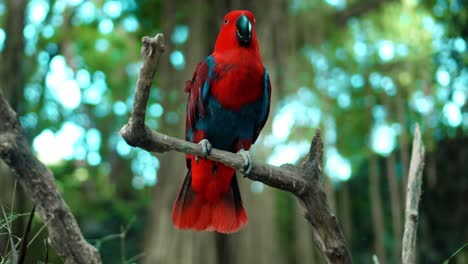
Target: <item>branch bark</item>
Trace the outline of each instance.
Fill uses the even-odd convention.
[[[402,255],[402,263],[407,264],[415,264],[416,250],[417,225],[419,217],[418,209],[421,193],[422,175],[425,163],[424,159],[425,155],[425,149],[421,137],[419,126],[417,123],[415,129],[411,159],[408,178],[408,182],[406,196],[405,222],[405,226],[403,238]]]
[[[70,211],[68,206],[58,191],[51,171],[35,157],[24,134],[16,112],[11,107],[0,92],[0,157],[10,168],[23,188],[28,197],[37,207],[40,218],[47,226],[51,243],[57,251],[58,255],[68,264],[80,263],[101,263],[100,257],[98,251],[84,240],[76,220]]]
[[[346,244],[336,216],[330,210],[326,196],[320,181],[322,177],[322,163],[323,147],[320,133],[318,129],[312,141],[310,150],[303,162],[298,166],[286,164],[279,167],[257,162],[253,162],[252,172],[246,177],[253,180],[262,182],[272,187],[287,191],[298,197],[306,211],[305,218],[313,225],[315,243],[327,263],[351,263],[351,256]],[[144,37],[142,40],[143,44],[141,53],[143,62],[137,84],[132,114],[127,124],[120,130],[120,134],[129,145],[142,148],[148,151],[161,153],[173,150],[189,154],[204,155],[200,145],[182,140],[153,131],[144,124],[145,114],[149,93],[159,58],[164,49],[163,34],[158,34],[153,38]],[[223,163],[230,167],[241,170],[243,166],[243,161],[240,155],[225,151],[213,149],[207,159]]]

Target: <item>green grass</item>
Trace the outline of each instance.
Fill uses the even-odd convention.
[[[46,226],[41,227],[31,240],[29,240],[35,212],[35,207],[34,205],[30,213],[16,213],[14,210],[16,187],[17,185],[15,181],[12,200],[10,206],[7,205],[0,201],[0,236],[7,236],[7,242],[4,249],[0,249],[0,264],[10,264],[8,263],[22,264],[26,262],[27,251],[29,246],[30,246]],[[15,220],[21,217],[24,217],[28,215],[28,221],[25,229],[21,237],[15,235],[12,230],[12,226]]]

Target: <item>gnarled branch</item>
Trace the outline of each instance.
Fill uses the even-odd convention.
[[[247,176],[249,179],[262,182],[272,187],[290,192],[300,199],[306,211],[305,217],[313,225],[315,242],[327,263],[351,263],[351,257],[336,217],[331,211],[324,191],[320,181],[322,177],[322,141],[319,129],[317,130],[312,142],[310,150],[307,156],[299,166],[294,166],[290,164],[286,164],[279,167],[257,162],[253,162],[251,173]],[[144,124],[145,111],[153,78],[160,54],[164,51],[163,34],[158,34],[153,38],[143,37],[142,55],[143,63],[141,67],[134,100],[132,115],[127,124],[119,132],[129,145],[153,152],[164,152],[174,150],[180,152],[202,156],[203,152],[200,145],[175,138],[153,131]],[[228,166],[240,170],[243,166],[243,161],[240,155],[225,151],[213,149],[207,159],[223,163]]]
[[[52,246],[56,249],[59,256],[63,259],[65,263],[101,263],[100,256],[97,250],[92,246],[86,242],[82,235],[76,220],[72,214],[68,206],[58,191],[51,171],[35,157],[26,138],[23,133],[23,129],[15,112],[0,93],[0,157],[10,168],[23,188],[28,197],[37,207],[38,212],[41,219],[47,225],[49,236]]]

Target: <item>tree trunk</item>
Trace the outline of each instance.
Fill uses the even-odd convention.
[[[385,231],[385,226],[384,221],[382,201],[380,187],[380,176],[379,161],[377,156],[370,148],[369,153],[369,168],[368,166],[369,174],[369,198],[371,202],[371,208],[373,228],[374,240],[374,249],[380,263],[385,264],[387,263],[387,259],[384,241]],[[370,86],[366,86],[366,91],[368,96],[371,96],[369,107],[371,110],[375,105],[375,100]],[[368,111],[368,125],[369,131],[371,131],[374,121],[371,111]]]
[[[400,88],[397,93],[396,98],[396,104],[398,121],[401,126],[401,132],[399,137],[400,155],[401,171],[402,179],[401,186],[402,186],[401,190],[406,190],[406,187],[409,162],[409,157],[408,140],[407,129],[405,120],[405,116],[406,110],[404,100],[403,88]],[[402,192],[402,205],[406,204],[405,203],[405,199],[404,192]]]
[[[382,208],[382,202],[380,194],[380,179],[379,166],[377,156],[371,152],[369,159],[369,191],[370,195],[372,216],[373,224],[374,244],[374,248],[381,264],[386,264],[387,260],[384,243],[384,236],[385,232],[383,215]]]
[[[321,257],[317,254],[313,239],[313,231],[310,224],[303,220],[304,211],[301,205],[297,201],[295,204],[295,239],[296,243],[295,248],[295,252],[297,263],[310,263],[308,264],[320,263],[321,259],[317,262],[317,256]]]
[[[341,188],[338,194],[340,198],[340,206],[341,210],[340,211],[341,213],[339,218],[340,218],[343,226],[343,230],[347,243],[348,246],[351,250],[352,246],[352,230],[353,226],[352,224],[351,205],[350,200],[351,202],[351,195],[350,197],[348,182],[344,182],[343,184],[342,182]]]
[[[261,193],[255,193],[251,191],[251,181],[245,180],[239,177],[242,198],[248,215],[248,224],[246,228],[235,234],[228,235],[228,239],[230,247],[230,251],[228,257],[232,257],[232,263],[240,264],[245,263],[273,264],[278,263],[279,251],[277,235],[277,230],[274,212],[275,206],[275,202],[273,198],[273,192],[277,192],[266,185]],[[217,262],[220,264],[224,264],[224,262]],[[265,254],[259,252],[269,252]]]
[[[428,157],[427,179],[429,188],[432,189],[436,188],[437,180],[437,173],[436,160],[435,160],[433,155],[432,155]]]
[[[21,116],[21,110],[20,104],[23,94],[25,80],[24,71],[24,38],[23,31],[25,24],[25,11],[27,0],[6,0],[6,14],[4,18],[5,23],[4,26],[6,37],[4,45],[4,49],[0,55],[0,91],[5,97],[13,109]],[[26,205],[26,201],[24,194],[19,185],[14,191],[15,179],[8,167],[0,159],[0,200],[14,207],[16,211],[21,213],[25,211]],[[16,235],[20,235],[23,229],[23,218],[20,218],[15,221],[13,228]],[[0,236],[0,250],[5,249],[5,240],[6,236]],[[16,201],[11,205],[10,201]],[[15,197],[12,196],[16,192]]]
[[[402,213],[400,196],[397,179],[396,166],[396,160],[395,155],[393,152],[386,158],[387,178],[388,182],[390,186],[390,198],[392,217],[393,236],[394,240],[394,246],[393,253],[394,261],[397,261],[400,257],[401,248],[402,232]]]
[[[389,184],[392,224],[394,244],[393,253],[393,261],[397,262],[400,258],[403,225],[402,222],[403,217],[402,202],[405,192],[400,193],[400,185],[398,183],[398,177],[396,169],[397,165],[396,154],[392,151],[386,159],[386,168],[387,180]],[[399,119],[400,112],[404,112],[402,102],[397,102],[397,117],[395,117],[390,113],[393,113],[393,105],[391,104],[390,97],[386,94],[382,94],[381,96],[388,113],[387,120],[390,124],[395,119]],[[403,162],[406,157],[401,157],[402,166],[406,166],[406,160]],[[405,177],[402,177],[402,181],[406,183]],[[407,140],[403,137],[399,141]],[[402,130],[404,130],[404,124],[402,124]],[[404,187],[402,190],[407,190]],[[400,154],[405,155],[400,152]]]
[[[216,263],[215,237],[213,233],[181,231],[174,228],[172,224],[172,207],[186,174],[185,161],[185,156],[175,152],[171,152],[158,156],[161,166],[158,172],[158,182],[154,189],[152,206],[149,219],[149,231],[146,238],[145,247],[146,256],[145,263]],[[167,55],[161,57],[160,68],[160,86],[162,91],[164,111],[165,115],[162,117],[160,130],[174,136],[183,138],[185,119],[184,107],[186,99],[184,92],[185,80],[189,79],[198,62],[205,58],[207,48],[203,43],[204,31],[204,14],[209,15],[207,11],[199,12],[197,16],[191,16],[189,21],[190,31],[189,40],[184,46],[184,54],[186,59],[185,70],[177,71],[170,64],[169,55],[174,49],[170,43],[171,34],[176,24],[176,17],[171,14],[176,14],[176,1],[166,0],[163,4],[163,28],[167,41]],[[207,6],[203,0],[196,0],[191,7],[200,9]],[[178,121],[174,124],[167,120],[168,115],[178,115]]]
[[[0,58],[0,79],[2,83],[2,89],[5,97],[15,111],[20,115],[21,115],[19,104],[23,94],[24,82],[25,82],[23,66],[24,58],[24,40],[23,31],[25,24],[25,14],[26,0],[7,0],[6,5],[7,11],[4,19],[5,23],[5,28],[6,38],[3,51]]]

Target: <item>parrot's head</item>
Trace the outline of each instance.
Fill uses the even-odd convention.
[[[257,51],[258,51],[258,43],[255,30],[255,18],[253,13],[249,11],[245,10],[236,10],[228,13],[224,18],[222,26],[215,45],[215,52],[221,52],[241,48],[251,49]]]

